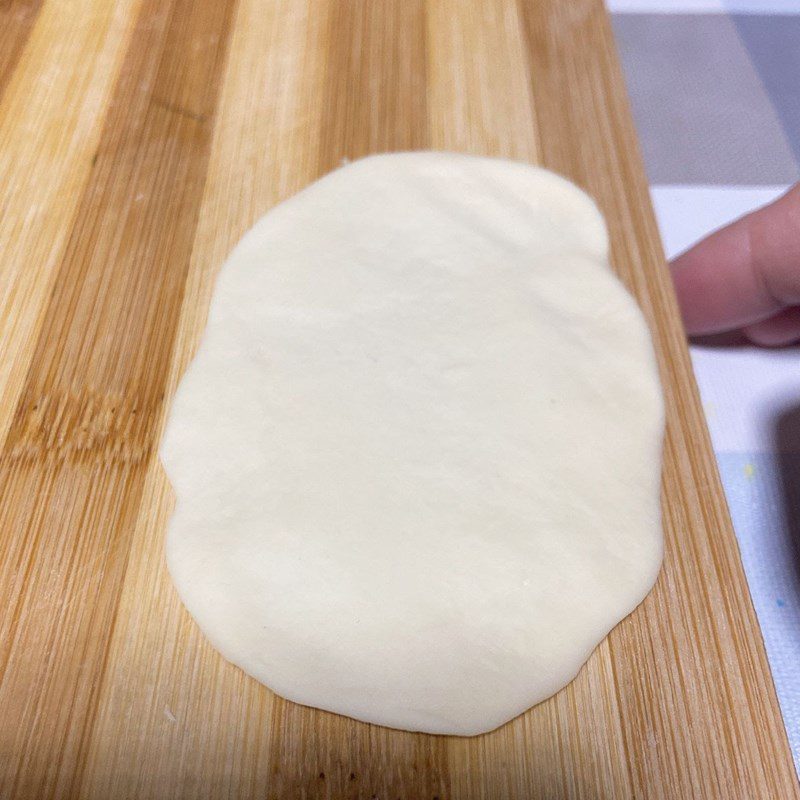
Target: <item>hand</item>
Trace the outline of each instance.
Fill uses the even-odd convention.
[[[687,333],[691,336],[739,330],[754,343],[767,346],[782,346],[800,340],[800,183],[776,201],[747,215],[714,233],[674,260],[671,265],[676,290]]]

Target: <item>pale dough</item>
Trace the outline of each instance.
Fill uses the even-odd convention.
[[[216,648],[227,658],[285,698],[382,725],[427,732],[472,735],[493,729],[566,685],[606,633],[641,601],[654,582],[662,556],[658,489],[664,412],[650,336],[639,309],[608,267],[605,225],[590,198],[551,172],[519,163],[439,153],[374,156],[337,170],[269,212],[246,234],[220,272],[203,341],[177,392],[160,453],[178,498],[167,538],[167,564],[183,602]]]

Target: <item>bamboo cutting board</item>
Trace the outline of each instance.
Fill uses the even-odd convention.
[[[651,209],[608,21],[599,0],[6,0],[0,3],[0,681],[0,798],[440,798],[788,798],[800,796],[765,657],[708,440]],[[575,681],[558,695],[491,734],[471,739],[426,736],[377,728],[282,701],[215,654],[181,606],[165,572],[161,549],[172,496],[154,455],[169,400],[201,331],[216,271],[236,240],[260,214],[342,162],[374,151],[432,148],[505,156],[541,164],[570,177],[596,197],[609,222],[615,268],[639,299],[655,335],[669,412],[662,488],[667,557],[655,591],[600,646]]]

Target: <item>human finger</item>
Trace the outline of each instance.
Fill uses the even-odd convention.
[[[800,184],[772,203],[745,216],[711,235],[672,262],[672,271],[679,302],[687,331],[691,335],[709,334],[755,325],[800,302]],[[775,332],[789,330],[778,323]]]

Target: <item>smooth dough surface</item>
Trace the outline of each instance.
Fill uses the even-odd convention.
[[[243,238],[220,272],[202,344],[177,391],[160,454],[178,498],[167,537],[167,564],[182,600],[205,634],[224,656],[287,699],[390,727],[470,736],[495,728],[566,685],[606,633],[641,601],[655,581],[661,558],[659,488],[663,409],[651,341],[640,311],[608,267],[606,227],[591,200],[572,184],[547,171],[519,163],[439,153],[375,156],[338,169],[265,215]]]

